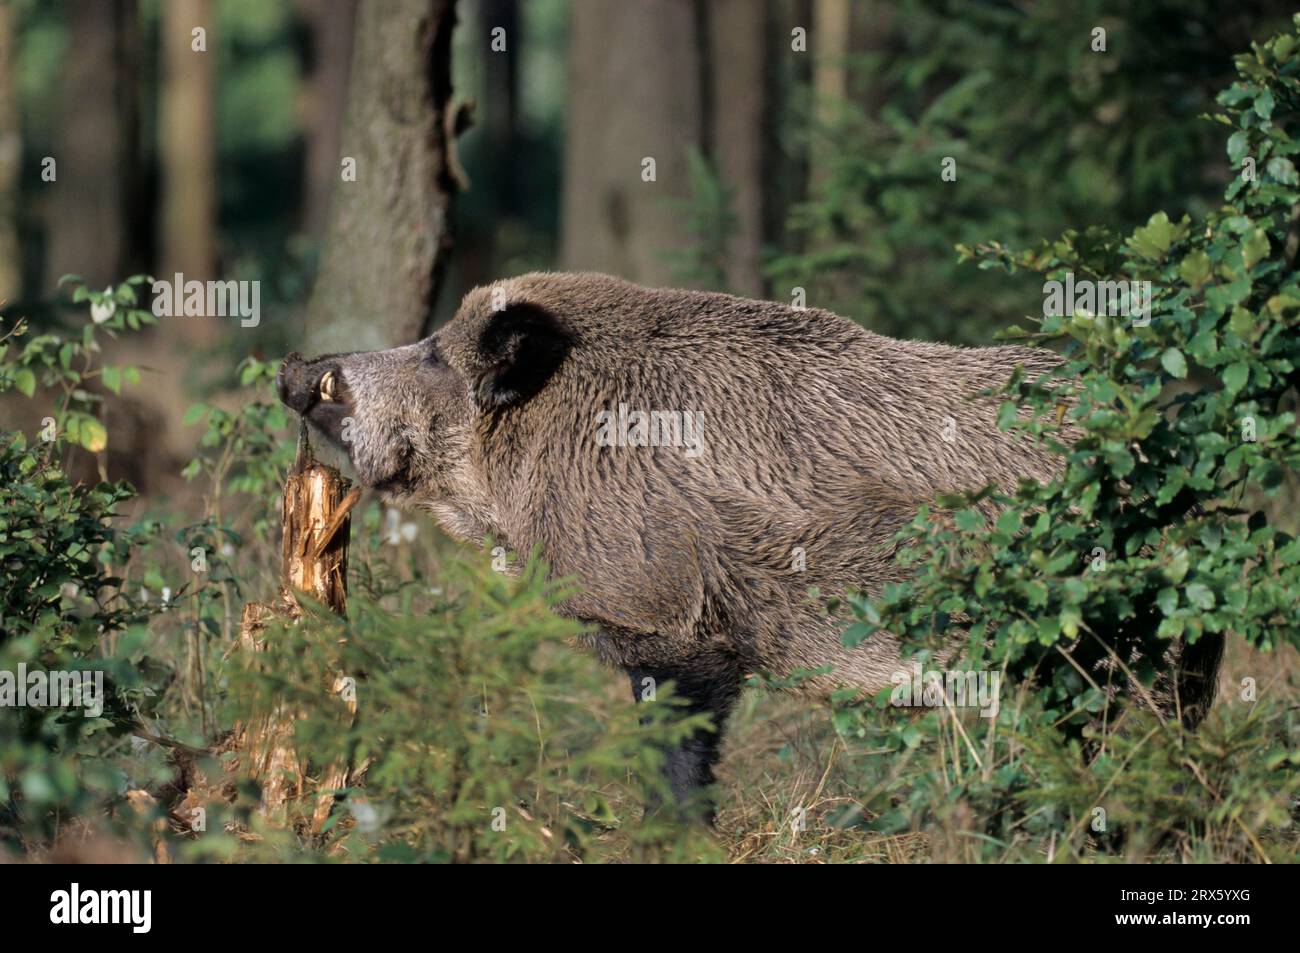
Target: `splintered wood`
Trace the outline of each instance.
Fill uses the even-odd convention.
[[[285,481],[283,504],[282,584],[276,604],[250,603],[244,606],[239,639],[240,649],[253,654],[264,650],[266,629],[274,620],[296,623],[304,615],[294,591],[306,592],[340,615],[346,610],[346,573],[351,511],[361,496],[360,488],[349,489],[349,484],[335,469],[316,462],[312,455],[304,424],[299,440],[297,458]],[[245,772],[262,783],[262,813],[269,818],[283,822],[290,802],[308,794],[309,767],[292,746],[294,713],[280,703],[270,713],[236,728],[236,745]],[[317,793],[310,821],[311,831],[319,832],[328,817],[333,800],[332,792],[347,785],[349,770],[347,764],[339,763],[324,768],[314,787]],[[343,686],[342,676],[334,676],[333,688],[337,695]],[[347,702],[349,717],[355,713],[355,699]]]

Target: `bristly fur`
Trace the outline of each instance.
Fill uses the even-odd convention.
[[[538,549],[557,575],[577,577],[583,590],[560,609],[592,625],[590,642],[603,658],[639,678],[671,679],[721,726],[747,671],[781,676],[831,665],[833,673],[805,683],[814,691],[844,685],[877,692],[901,666],[895,640],[877,637],[850,649],[841,643],[842,626],[808,590],[830,595],[857,588],[872,593],[901,576],[893,536],[937,493],[997,484],[1010,491],[1021,477],[1051,479],[1061,457],[995,426],[997,402],[974,395],[1005,383],[1018,365],[1033,377],[1053,370],[1060,360],[1047,350],[1012,347],[965,348],[884,338],[829,312],[697,291],[648,289],[600,274],[533,273],[471,291],[451,322],[425,341],[392,350],[286,361],[280,385],[285,400],[347,449],[360,477],[397,504],[425,508],[455,536],[478,542],[488,535],[522,554]],[[604,446],[598,439],[598,415],[620,406],[703,415],[700,453],[688,456],[680,447]],[[669,774],[682,794],[711,777],[716,737],[675,753]],[[327,369],[335,372],[336,401],[323,402],[309,391]]]

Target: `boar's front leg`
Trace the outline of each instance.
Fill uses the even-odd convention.
[[[667,666],[628,666],[626,670],[630,680],[634,698],[639,702],[653,700],[655,690],[669,681],[674,683],[676,696],[687,701],[686,711],[691,714],[706,713],[711,716],[714,730],[700,730],[668,750],[664,771],[677,803],[685,807],[702,806],[707,822],[712,823],[715,810],[709,792],[702,790],[714,782],[714,766],[718,760],[725,722],[741,691],[742,673],[734,661],[719,655],[691,658],[686,664]]]

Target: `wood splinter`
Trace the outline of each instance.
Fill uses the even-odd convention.
[[[249,603],[244,608],[239,641],[240,647],[256,653],[264,648],[264,632],[274,619],[297,623],[303,613],[294,591],[306,592],[340,615],[346,612],[346,573],[351,511],[362,496],[360,488],[352,488],[337,470],[314,460],[304,420],[301,427],[295,461],[286,478],[283,499],[282,583],[277,604]],[[292,749],[292,714],[279,704],[272,713],[236,728],[237,748],[248,774],[263,783],[262,808],[264,815],[282,820],[290,800],[305,795],[309,765]],[[316,803],[311,814],[311,831],[319,833],[329,815],[335,792],[348,784],[349,766],[341,762],[326,767],[316,784]],[[346,681],[338,674],[333,681],[334,692],[340,692]],[[355,715],[356,700],[349,700],[349,715]]]

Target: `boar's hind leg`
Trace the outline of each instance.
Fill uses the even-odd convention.
[[[742,673],[735,661],[722,656],[695,657],[680,666],[664,667],[630,666],[626,668],[636,701],[651,700],[656,687],[671,681],[675,684],[676,697],[686,699],[689,714],[706,713],[711,716],[714,730],[700,730],[669,750],[664,770],[678,804],[696,803],[702,799],[700,789],[714,783],[713,768],[719,758],[721,741],[726,719],[741,691]],[[711,823],[713,816],[712,804],[704,800],[707,818]]]

